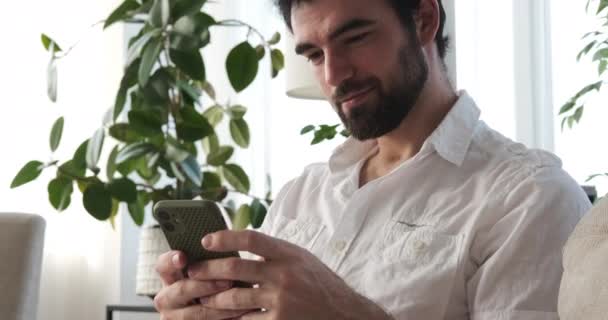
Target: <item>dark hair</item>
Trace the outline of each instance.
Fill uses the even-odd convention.
[[[421,0],[387,0],[394,9],[395,10],[403,25],[410,31],[414,30],[414,15],[418,9]],[[444,35],[444,31],[446,16],[444,8],[441,0],[438,0],[440,11],[440,25],[435,40],[440,57],[444,60],[449,44],[449,38]],[[303,2],[307,2],[312,0],[274,0],[280,11],[290,31],[293,31],[291,20],[291,10],[293,6]]]

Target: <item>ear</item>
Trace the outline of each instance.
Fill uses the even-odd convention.
[[[440,0],[420,0],[420,5],[415,17],[416,27],[419,40],[422,46],[425,46],[434,43],[440,24],[440,10],[438,2]]]

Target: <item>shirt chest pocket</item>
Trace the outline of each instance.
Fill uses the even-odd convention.
[[[455,285],[458,274],[463,243],[461,235],[450,235],[439,232],[430,226],[410,224],[398,221],[392,221],[385,226],[382,238],[367,265],[363,281],[364,294],[384,307],[397,318],[417,318],[422,316],[426,319],[442,319]]]
[[[320,223],[312,219],[298,218],[291,218],[280,216],[277,219],[273,229],[272,235],[280,239],[282,239],[311,251],[321,232],[323,227]]]

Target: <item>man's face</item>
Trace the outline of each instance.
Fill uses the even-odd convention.
[[[296,45],[296,51],[309,59],[314,68],[315,74],[325,95],[330,101],[346,127],[356,139],[363,140],[377,138],[397,128],[414,105],[428,77],[428,70],[423,53],[414,31],[406,30],[388,1],[368,0],[337,0],[331,1],[313,0],[301,2],[292,9],[292,22]]]

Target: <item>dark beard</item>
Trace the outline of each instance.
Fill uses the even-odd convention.
[[[346,81],[338,87],[333,101],[340,101],[340,97],[364,88],[374,87],[372,94],[377,94],[377,105],[361,105],[351,110],[350,117],[347,117],[340,103],[335,103],[338,114],[346,128],[353,137],[361,141],[380,137],[392,131],[398,127],[409,113],[415,104],[428,78],[428,68],[425,62],[422,50],[417,41],[410,42],[410,46],[401,48],[399,52],[399,68],[396,75],[392,78],[397,80],[389,83],[386,93],[379,79],[373,78],[362,81]]]

